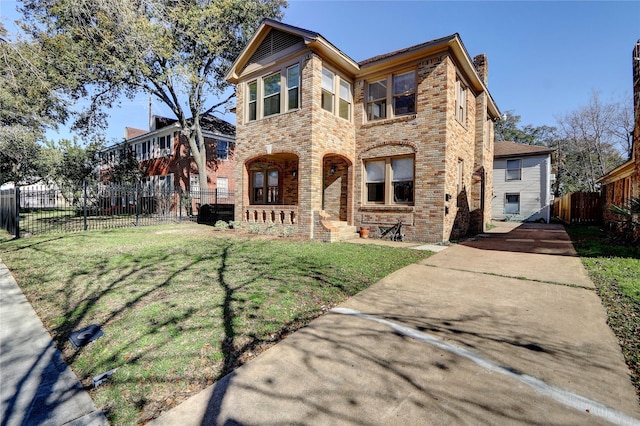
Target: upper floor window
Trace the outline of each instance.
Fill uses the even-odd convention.
[[[457,78],[456,83],[456,119],[463,124],[466,122],[467,114],[467,89],[465,85]]]
[[[248,120],[251,121],[256,120],[257,116],[257,83],[258,82],[254,81],[248,84],[249,93],[248,100]]]
[[[323,68],[322,73],[322,81],[321,104],[323,109],[332,113],[336,114],[343,119],[350,120],[351,116],[352,95],[351,90],[351,84],[330,70]]]
[[[415,113],[415,72],[411,71],[406,73],[395,75],[393,76],[394,86],[393,84],[394,91],[393,95],[394,99],[394,115],[399,115]]]
[[[365,162],[366,186],[366,202],[370,203],[385,204],[411,204],[414,200],[414,156],[409,157],[388,157],[372,160]]]
[[[520,159],[516,159],[512,160],[507,160],[506,175],[506,181],[515,180],[521,180],[521,176],[522,160]]]
[[[299,90],[300,80],[299,69],[299,65],[295,65],[287,69],[287,81],[288,103],[287,110],[297,109],[299,106]]]
[[[390,75],[382,79],[370,82],[367,87],[367,117],[369,121],[387,118],[387,117],[411,114],[416,112],[416,75],[414,70],[408,72],[395,74]],[[389,104],[392,107],[390,112],[388,109]]]
[[[352,102],[351,89],[351,85],[347,82],[343,80],[340,80],[339,105],[339,116],[344,119],[349,120],[351,115],[351,106]]]
[[[280,101],[281,79],[281,73],[276,73],[264,78],[263,79],[264,96],[263,100],[264,104],[263,109],[263,114],[265,117],[271,115],[280,113]]]
[[[247,94],[246,98],[247,106],[247,121],[253,121],[265,117],[287,111],[293,110],[299,108],[300,100],[300,66],[297,64],[287,68],[283,68],[279,71],[253,81],[247,83]]]
[[[335,81],[335,74],[323,67],[322,74],[322,98],[321,100],[322,108],[330,112],[333,112],[334,103]]]
[[[217,159],[220,160],[228,160],[229,152],[229,143],[228,141],[218,140],[216,143],[216,149]]]

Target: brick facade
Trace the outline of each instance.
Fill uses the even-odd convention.
[[[491,216],[490,187],[493,155],[493,121],[498,115],[497,109],[486,92],[486,59],[483,55],[478,74],[456,36],[356,64],[315,33],[267,20],[228,74],[228,80],[236,84],[237,106],[237,157],[236,180],[239,193],[236,199],[236,220],[258,221],[270,212],[294,211],[299,235],[331,242],[334,229],[330,221],[340,221],[358,227],[367,225],[375,236],[380,227],[390,226],[402,219],[407,240],[441,243],[482,229]],[[247,84],[291,65],[300,64],[300,104],[298,109],[248,121]],[[414,159],[413,203],[375,203],[367,202],[365,162],[372,159],[393,158],[406,155]],[[415,113],[373,121],[367,121],[365,92],[368,82],[379,77],[415,69]],[[340,79],[349,83],[352,91],[352,114],[348,120],[322,108],[323,67],[330,70]],[[308,40],[281,53],[275,52],[272,61],[250,62],[253,52],[264,47],[260,43],[272,29],[292,33]],[[277,203],[262,205],[252,203],[252,170],[279,170],[279,199]],[[466,115],[462,122],[456,118],[456,80],[461,80],[467,86]],[[460,67],[461,55],[471,67]]]

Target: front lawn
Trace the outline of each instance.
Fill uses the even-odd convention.
[[[568,226],[567,230],[581,259],[597,289],[598,293],[607,312],[609,325],[617,337],[632,375],[631,379],[640,397],[640,248],[627,247],[613,244],[604,232],[600,228],[592,226]]]
[[[16,240],[0,239],[0,257],[13,273],[23,291],[52,335],[67,361],[86,387],[99,408],[104,410],[112,424],[134,424],[149,420],[194,394],[340,302],[396,270],[425,258],[429,254],[421,251],[345,243],[329,244],[220,232],[208,227],[190,224],[37,236]],[[68,340],[69,333],[92,324],[100,324],[105,335],[76,351]],[[92,378],[114,368],[118,369],[105,384],[92,388]]]

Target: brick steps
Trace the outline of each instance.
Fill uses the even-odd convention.
[[[331,221],[332,226],[337,229],[337,239],[333,241],[343,241],[351,239],[359,238],[359,234],[355,226],[348,225],[346,221]]]

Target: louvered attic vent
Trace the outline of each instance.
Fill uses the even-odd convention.
[[[288,48],[302,41],[302,38],[293,34],[273,29],[270,32],[252,56],[248,63],[256,63],[263,59]]]

